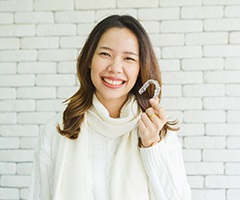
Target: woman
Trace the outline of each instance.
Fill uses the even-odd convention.
[[[142,96],[138,92],[139,88],[149,79],[155,79],[161,84],[159,67],[150,42],[146,32],[137,20],[130,16],[122,16],[114,15],[108,17],[97,24],[90,34],[79,56],[77,66],[77,74],[81,85],[78,91],[68,100],[68,104],[64,112],[57,115],[46,124],[41,134],[38,147],[35,156],[34,168],[29,196],[30,200],[113,200],[163,200],[167,199],[176,200],[191,200],[191,194],[187,181],[179,142],[173,127],[174,123],[168,122],[164,110],[159,103],[159,99],[152,99],[155,87],[151,86]]]

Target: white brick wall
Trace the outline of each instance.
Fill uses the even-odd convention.
[[[147,0],[105,0],[101,1],[69,0],[50,1],[46,0],[0,0],[0,200],[18,200],[27,198],[29,180],[32,166],[33,151],[41,125],[57,112],[65,108],[61,102],[75,92],[79,86],[75,74],[75,64],[78,53],[85,41],[88,34],[97,21],[110,14],[131,14],[139,19],[148,32],[153,43],[163,74],[163,96],[162,103],[169,115],[177,117],[180,123],[179,137],[183,147],[183,155],[189,182],[192,188],[193,200],[240,200],[240,194],[240,0]]]

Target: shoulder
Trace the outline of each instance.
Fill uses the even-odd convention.
[[[61,112],[52,117],[48,120],[47,121],[43,126],[41,130],[40,135],[39,137],[41,141],[44,141],[49,143],[53,138],[53,137],[57,137],[60,136],[60,135],[57,130],[57,125],[61,125],[59,126],[62,127],[63,119],[62,121],[63,113]]]

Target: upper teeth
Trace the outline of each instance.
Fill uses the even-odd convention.
[[[123,81],[112,80],[104,78],[104,81],[112,85],[118,85],[122,84]]]

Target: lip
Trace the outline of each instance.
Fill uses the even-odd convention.
[[[109,88],[113,89],[117,89],[122,87],[126,81],[122,79],[114,77],[110,77],[105,76],[101,77],[102,80],[104,85]]]

